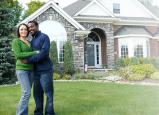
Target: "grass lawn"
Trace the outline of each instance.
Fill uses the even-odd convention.
[[[159,86],[152,86],[130,85],[125,84],[105,83],[87,82],[81,81],[83,82],[55,82],[54,87],[55,85],[55,112],[59,115],[159,115]],[[15,115],[16,106],[19,100],[20,96],[20,86],[18,85],[19,86],[14,86],[0,87],[0,114],[3,115]],[[29,105],[29,115],[33,115],[34,106],[34,102],[33,97],[31,97]]]

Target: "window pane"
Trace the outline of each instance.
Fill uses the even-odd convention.
[[[125,58],[128,57],[128,49],[127,45],[122,45],[121,48],[121,58]]]
[[[59,62],[63,62],[64,60],[64,41],[60,41],[59,48]]]
[[[97,64],[99,64],[99,47],[100,46],[96,45],[96,54],[97,52],[96,57],[97,58],[96,61],[97,59]]]
[[[118,3],[113,3],[113,13],[121,14],[120,13],[120,4]]]
[[[143,46],[141,45],[136,45],[134,49],[134,56],[137,57],[143,57]]]

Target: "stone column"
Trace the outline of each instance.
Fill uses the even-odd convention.
[[[112,27],[110,26],[107,31],[106,33],[107,37],[107,64],[109,69],[113,68],[115,64],[115,60],[114,51],[114,40]]]
[[[83,69],[84,65],[84,40],[83,36],[75,36],[75,39],[73,41],[73,49],[74,59],[74,63],[76,68]]]

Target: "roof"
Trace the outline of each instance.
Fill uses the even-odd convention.
[[[142,26],[124,26],[122,27],[118,30],[115,32],[114,31],[114,36],[119,36],[128,35],[132,34],[131,35],[133,34],[138,35],[147,35],[151,36],[153,35],[149,32],[148,32],[146,28]]]
[[[71,16],[73,16],[86,6],[90,3],[92,2],[88,0],[79,0],[75,2],[64,8],[63,10]]]
[[[36,19],[37,17],[47,10],[47,9],[52,8],[62,16],[70,23],[76,28],[79,29],[84,30],[86,29],[75,20],[70,16],[58,5],[52,0],[49,1],[36,11],[32,14],[22,21],[19,23],[27,23],[28,21]]]
[[[155,16],[159,17],[159,13],[158,10],[159,12],[159,7],[157,5],[149,4],[145,4],[141,2],[144,6],[152,12]]]
[[[83,9],[93,2],[97,1],[95,2],[97,2],[107,10],[110,11],[106,8],[108,7],[101,1],[103,0],[79,0],[75,2],[68,6],[64,8],[64,11],[68,13],[69,15],[73,17],[77,17],[76,14],[77,14]],[[135,2],[138,7],[139,7],[151,16],[152,16],[152,18],[136,17],[128,17],[116,16],[114,17],[119,18],[125,20],[132,20],[141,21],[139,20],[143,21],[141,20],[146,21],[151,21],[149,20],[154,21],[159,19],[148,9],[137,0],[132,1]],[[80,14],[79,16],[78,14],[78,17],[82,17],[84,16]],[[85,14],[84,17],[87,17]],[[102,17],[100,16],[95,16],[98,17]],[[112,11],[111,13],[113,14]]]

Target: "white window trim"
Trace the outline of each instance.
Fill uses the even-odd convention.
[[[149,56],[149,54],[146,54],[150,51],[146,51],[150,49],[148,48],[147,47],[147,42],[149,42],[149,39],[148,38],[134,37],[128,37],[126,38],[119,38],[119,43],[118,47],[119,51],[119,57],[121,57],[121,46],[123,45],[127,45],[128,47],[128,57],[134,57],[134,49],[136,45],[142,45],[143,47],[143,57],[145,58]]]

